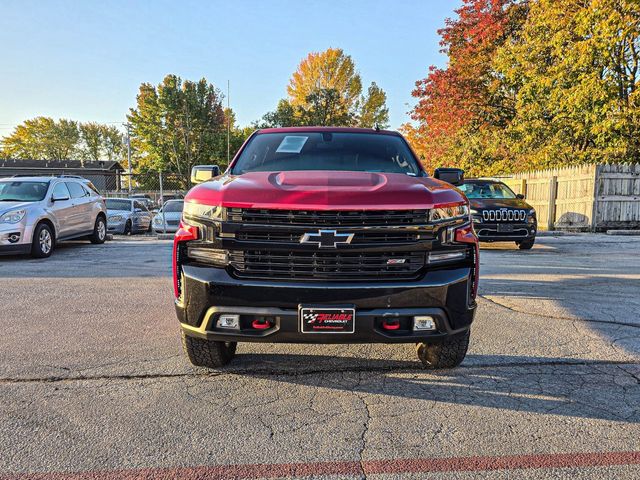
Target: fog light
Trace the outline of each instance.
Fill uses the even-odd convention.
[[[414,330],[435,330],[436,326],[435,319],[430,316],[414,316]]]
[[[240,315],[222,314],[218,319],[216,323],[217,328],[229,329],[233,329],[238,330],[240,323]]]

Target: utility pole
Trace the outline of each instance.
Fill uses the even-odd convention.
[[[230,108],[230,82],[228,79],[227,98],[227,165],[229,165],[230,161],[230,122],[231,116],[230,118],[231,113]]]
[[[129,122],[122,124],[125,126],[126,130],[127,153],[128,169],[129,178],[128,187],[128,192],[130,196],[132,192],[132,169],[131,158],[130,135],[130,128],[131,126]]]

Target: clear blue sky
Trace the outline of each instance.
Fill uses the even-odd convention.
[[[12,127],[26,119],[40,115],[84,121],[121,122],[134,103],[139,84],[143,82],[159,83],[165,74],[172,73],[191,80],[203,77],[225,91],[227,80],[231,83],[231,103],[240,125],[247,125],[275,107],[279,99],[285,97],[288,80],[302,58],[309,52],[337,46],[353,57],[365,85],[374,80],[387,92],[392,129],[407,121],[408,103],[414,104],[410,93],[416,80],[425,76],[430,64],[442,65],[446,60],[439,52],[437,30],[460,4],[460,0],[329,0],[313,1],[261,0],[196,1],[0,0],[0,136],[10,133]]]

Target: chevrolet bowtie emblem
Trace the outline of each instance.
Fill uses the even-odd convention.
[[[300,243],[315,243],[321,248],[337,248],[338,245],[344,245],[348,244],[352,241],[354,234],[352,233],[338,233],[334,230],[320,230],[316,233],[305,233],[300,240]]]

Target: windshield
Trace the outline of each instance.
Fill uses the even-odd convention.
[[[112,210],[131,211],[131,202],[127,200],[111,199],[106,199],[106,206],[108,210]]]
[[[0,201],[12,201],[35,202],[43,200],[45,197],[49,186],[49,182],[23,181],[15,180],[13,181],[6,181],[0,182]]]
[[[421,175],[422,171],[406,143],[401,137],[386,134],[372,133],[299,132],[301,133],[265,133],[254,136],[242,152],[231,172],[238,175],[250,172],[263,171],[318,170],[399,173],[415,176]]]
[[[514,192],[505,185],[501,183],[488,182],[486,183],[466,183],[458,187],[469,199],[481,199],[485,198],[502,199],[512,199],[516,198]]]
[[[184,203],[183,201],[170,201],[166,203],[165,204],[163,211],[166,213],[171,213],[182,212]]]

